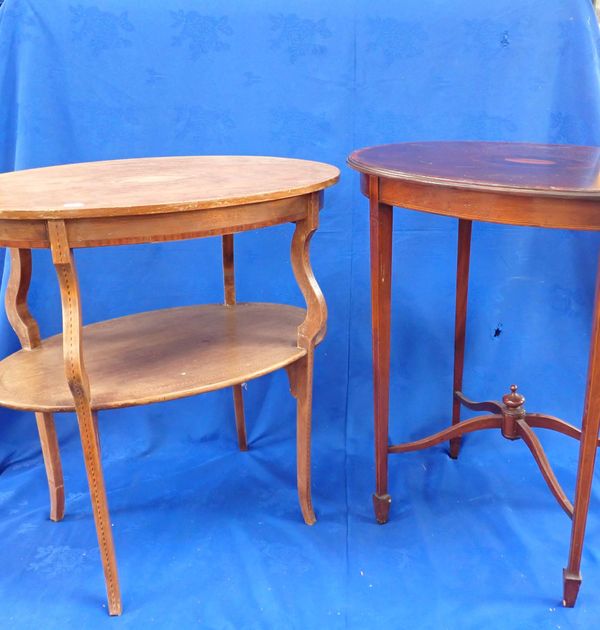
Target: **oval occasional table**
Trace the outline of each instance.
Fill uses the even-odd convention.
[[[326,332],[327,307],[310,265],[309,242],[318,225],[324,190],[338,181],[338,168],[317,162],[278,158],[230,156],[204,156],[123,160],[67,165],[0,174],[0,245],[10,248],[11,269],[6,295],[6,313],[23,349],[0,362],[0,406],[35,412],[50,489],[52,520],[60,520],[64,513],[64,489],[53,412],[76,411],[111,615],[121,614],[121,599],[102,466],[96,413],[101,410],[165,401],[232,386],[239,448],[247,449],[241,384],[283,367],[288,371],[291,392],[297,398],[297,483],[302,514],[307,525],[316,522],[311,501],[310,457],[313,351]],[[222,235],[225,303],[153,311],[83,326],[80,296],[73,249],[78,248],[175,240]],[[306,302],[306,309],[277,304],[235,303],[233,233],[285,223],[296,223],[291,248],[292,269]],[[38,327],[27,307],[32,248],[50,248],[61,291],[63,334],[41,340]]]
[[[551,492],[573,522],[568,566],[563,572],[563,605],[573,607],[581,584],[580,565],[597,446],[600,417],[600,273],[597,280],[586,396],[581,430],[553,416],[525,412],[524,399],[514,384],[501,401],[472,402],[462,394],[468,280],[472,221],[576,230],[600,230],[600,147],[464,142],[426,142],[385,145],[357,150],[349,157],[348,164],[361,173],[361,190],[370,199],[370,227],[375,420],[376,489],[373,499],[376,518],[381,524],[387,521],[391,499],[388,493],[388,454],[420,450],[450,439],[450,456],[458,457],[461,435],[478,430],[497,428],[509,440],[521,439],[531,451]],[[393,206],[458,218],[458,238],[452,426],[434,435],[414,442],[388,446],[392,229]],[[533,428],[551,429],[581,441],[574,504],[570,501],[560,486]],[[460,406],[489,413],[464,421],[460,420]]]

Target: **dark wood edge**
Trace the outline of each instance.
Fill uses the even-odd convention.
[[[538,197],[496,192],[469,190],[448,186],[437,186],[388,178],[379,178],[381,202],[394,206],[457,218],[501,224],[561,229],[587,230],[592,231],[600,230],[600,200],[570,198]],[[369,176],[364,174],[361,177],[361,192],[369,198]]]
[[[346,164],[363,175],[379,177],[383,179],[391,179],[399,181],[425,184],[431,186],[449,187],[477,191],[484,191],[526,196],[590,199],[600,201],[600,194],[595,191],[582,191],[566,189],[547,189],[512,186],[490,183],[482,183],[466,180],[447,179],[440,177],[428,176],[382,168],[370,167],[355,161],[349,156]]]

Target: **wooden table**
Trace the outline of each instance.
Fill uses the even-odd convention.
[[[0,362],[0,405],[35,412],[50,489],[52,520],[59,521],[64,515],[64,488],[53,413],[76,410],[107,590],[110,615],[121,614],[121,602],[115,554],[102,469],[97,411],[174,399],[232,386],[239,448],[247,448],[241,384],[283,367],[288,371],[291,392],[297,399],[297,483],[302,514],[307,525],[316,522],[311,501],[310,452],[313,351],[325,335],[327,313],[325,301],[312,271],[309,256],[309,241],[317,228],[324,190],[338,181],[339,169],[322,163],[282,158],[209,156],[137,159],[77,164],[0,174],[0,245],[10,248],[11,271],[6,297],[6,313],[23,349]],[[222,235],[225,304],[174,308],[128,316],[84,327],[73,248],[178,240]],[[280,304],[235,303],[233,233],[284,223],[296,223],[291,248],[292,269],[306,302],[307,310]],[[63,334],[43,340],[26,303],[31,274],[31,248],[50,248],[59,283],[62,303]]]
[[[477,430],[496,428],[509,440],[522,439],[531,451],[551,492],[573,522],[568,567],[563,572],[563,605],[574,607],[581,582],[580,564],[595,461],[600,419],[600,272],[597,281],[588,376],[582,430],[552,416],[524,411],[525,399],[513,384],[501,401],[473,402],[464,396],[462,390],[471,230],[473,220],[512,225],[581,230],[600,230],[600,147],[464,142],[425,142],[377,146],[356,151],[349,157],[348,164],[361,173],[361,190],[370,199],[370,220],[376,476],[376,491],[373,498],[376,518],[381,523],[387,522],[391,499],[388,493],[388,455],[422,449],[450,440],[450,456],[458,457],[461,436]],[[388,446],[392,230],[393,206],[458,218],[458,238],[452,426],[431,436],[414,442]],[[557,480],[533,428],[551,429],[581,441],[574,504],[568,499]],[[460,406],[491,413],[460,422]]]

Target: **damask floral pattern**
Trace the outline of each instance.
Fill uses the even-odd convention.
[[[427,33],[424,26],[421,22],[410,22],[389,17],[383,18],[378,17],[369,19],[368,27],[372,37],[367,46],[367,50],[377,52],[384,64],[389,67],[397,60],[416,58],[422,55],[427,43]]]
[[[271,118],[271,132],[274,140],[285,139],[288,151],[292,154],[299,150],[304,153],[324,142],[332,131],[333,121],[326,115],[297,108],[274,108],[270,110]]]
[[[171,12],[171,22],[172,30],[176,33],[171,40],[174,46],[186,46],[193,60],[207,53],[227,50],[231,47],[227,39],[233,35],[233,30],[230,25],[227,17],[206,15],[201,14],[197,11],[186,11],[180,10]]]
[[[210,140],[222,142],[224,138],[229,137],[231,132],[235,126],[233,119],[226,111],[215,109],[206,108],[200,105],[184,106],[176,108],[175,127],[175,134],[179,139],[188,138],[197,142]]]
[[[92,50],[95,55],[106,50],[132,46],[132,41],[128,36],[134,29],[133,25],[129,19],[127,11],[123,11],[119,13],[112,13],[93,6],[76,5],[70,7],[71,16],[72,32],[75,39],[81,41]]]
[[[297,63],[301,58],[309,56],[322,56],[328,51],[324,40],[331,38],[331,32],[327,26],[326,18],[315,20],[300,17],[296,14],[280,14],[271,16],[271,31],[276,34],[271,38],[271,45],[274,50],[285,50],[291,63]]]

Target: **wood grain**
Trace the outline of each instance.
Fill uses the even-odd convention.
[[[292,390],[295,394],[297,405],[297,449],[297,485],[299,501],[304,520],[307,525],[312,525],[316,522],[316,518],[312,502],[311,447],[313,381],[314,367],[314,349],[312,346],[305,356],[295,363],[293,372],[295,380]]]
[[[388,453],[403,453],[426,449],[441,443],[447,440],[452,440],[472,432],[489,429],[497,429],[501,427],[503,420],[501,415],[492,415],[490,416],[479,416],[457,423],[441,431],[419,440],[390,446],[388,448]]]
[[[540,442],[536,435],[528,425],[528,419],[518,419],[516,422],[518,433],[530,450],[537,464],[548,487],[554,496],[567,515],[571,518],[573,517],[573,505],[566,495],[557,479]]]
[[[466,429],[489,428],[485,419],[482,426],[460,422],[460,402],[471,409],[502,413],[501,433],[509,440],[522,438],[530,449],[549,487],[565,511],[573,516],[569,563],[563,574],[565,606],[574,606],[581,582],[580,564],[600,427],[600,270],[598,274],[585,410],[581,431],[559,419],[541,414],[528,414],[523,407],[524,399],[515,386],[503,398],[503,404],[494,401],[472,402],[461,393],[463,369],[471,221],[476,220],[510,225],[600,231],[600,147],[468,142],[424,142],[370,147],[356,151],[349,157],[348,164],[361,173],[361,191],[369,198],[371,222],[371,272],[373,324],[376,476],[377,490],[373,500],[378,521],[385,522],[389,505],[387,490],[389,363],[389,286],[385,282],[391,272],[391,235],[393,206],[458,218],[460,222],[456,309],[454,373],[454,401],[451,427],[423,440],[391,447],[388,452],[404,452],[431,445],[451,437],[451,457],[458,454],[459,438]],[[529,426],[551,429],[581,440],[575,501],[573,507],[556,479],[539,441]]]
[[[14,220],[0,219],[0,246],[12,248],[49,248],[49,243],[47,229],[47,222],[43,220]]]
[[[387,522],[391,501],[388,491],[388,458],[390,359],[391,325],[392,240],[393,232],[393,207],[379,202],[379,178],[370,176],[369,182],[370,216],[370,260],[372,319],[373,371],[374,385],[374,421],[376,488],[373,498],[374,509],[377,522],[381,524]]]
[[[171,212],[162,214],[136,215],[125,217],[108,217],[68,220],[67,226],[70,242],[74,247],[84,247],[170,241],[226,234],[265,227],[298,220],[306,216],[310,195],[302,195],[297,197],[210,209],[189,211],[184,213]]]
[[[0,174],[0,218],[15,219],[49,219],[84,218],[179,212],[246,204],[292,197],[323,189],[336,183],[339,177],[339,170],[331,165],[304,160],[255,156],[188,156],[176,157],[129,159],[65,165]]]
[[[234,257],[234,238],[233,234],[228,234],[222,236],[222,251],[223,265],[224,287],[224,300],[226,306],[234,306],[236,302],[235,280]],[[244,451],[248,450],[242,387],[241,383],[233,385],[233,396],[236,428],[239,450]]]
[[[326,332],[327,308],[323,294],[314,275],[310,259],[310,242],[318,226],[319,219],[320,197],[319,193],[314,193],[310,201],[306,219],[297,222],[292,240],[291,253],[292,268],[298,285],[306,301],[306,316],[297,329],[297,345],[306,351],[306,356],[302,357],[288,373],[290,378],[291,390],[297,401],[297,483],[300,506],[306,524],[313,525],[316,521],[311,494],[311,442],[312,420],[312,399],[314,364],[314,348],[323,338]]]
[[[91,408],[98,410],[152,403],[193,395],[239,384],[278,369],[304,356],[306,350],[297,346],[297,330],[306,315],[304,309],[276,304],[238,304],[234,306],[207,305],[169,309],[138,314],[86,326],[82,333],[87,369],[91,383]],[[0,404],[11,408],[44,411],[74,411],[73,399],[62,375],[61,349],[64,338],[60,335],[46,339],[38,349],[29,352],[19,351],[0,362]]]
[[[37,412],[35,416],[45,468],[49,490],[50,500],[50,512],[49,516],[51,520],[56,522],[60,521],[64,518],[65,508],[65,493],[63,475],[58,441],[53,414],[49,413],[41,413]]]
[[[27,298],[30,285],[32,270],[32,260],[31,251],[27,249],[10,249],[10,273],[5,294],[5,308],[8,320],[16,334],[23,349],[30,350],[40,345],[40,335],[38,325],[28,309]]]
[[[297,399],[297,484],[302,514],[308,525],[316,522],[311,497],[311,420],[314,347],[325,336],[327,307],[310,265],[309,246],[323,203],[323,190],[338,181],[339,169],[322,163],[279,158],[224,156],[207,156],[113,161],[53,167],[0,175],[0,246],[50,248],[60,284],[63,315],[63,334],[42,341],[24,302],[30,275],[30,253],[19,254],[18,264],[24,263],[9,292],[9,314],[16,330],[29,346],[0,362],[0,405],[36,411],[51,490],[57,498],[63,490],[55,473],[60,470],[51,412],[76,410],[108,595],[109,614],[121,614],[121,603],[115,556],[102,470],[97,410],[164,401],[232,386],[240,449],[247,448],[241,384],[280,368],[287,368],[292,392]],[[222,234],[223,240],[224,303],[144,313],[84,327],[81,318],[81,301],[72,248],[168,241]],[[287,222],[296,223],[291,252],[292,268],[307,305],[307,310],[281,304],[236,304],[233,233]]]
[[[89,381],[83,358],[81,299],[73,255],[68,242],[66,227],[63,221],[52,221],[48,224],[53,261],[58,277],[61,295],[64,333],[61,337],[64,359],[64,372],[74,402],[79,428],[94,517],[107,590],[109,615],[121,615],[122,608],[114,545],[100,455],[99,440],[95,416],[91,406],[91,399]],[[28,353],[23,356],[42,355],[42,347]]]
[[[424,184],[388,179],[381,182],[381,199],[387,203],[410,209],[463,219],[522,226],[596,231],[600,229],[600,218],[599,201],[595,199],[572,199],[567,203],[559,198],[474,190],[467,190],[446,186],[433,187]]]
[[[357,150],[348,157],[348,164],[360,172],[385,178],[423,183],[430,187],[440,186],[474,190],[479,190],[549,197],[600,199],[600,147],[588,146],[492,142],[459,142],[435,141],[381,145]]]
[[[296,197],[211,209],[143,215],[70,219],[65,223],[71,247],[88,247],[161,242],[220,235],[265,227],[298,220],[306,216],[310,194]],[[8,247],[49,248],[49,243],[46,220],[14,220],[0,219],[0,245]]]
[[[580,567],[594,472],[600,426],[600,256],[597,263],[596,287],[587,381],[582,424],[582,433],[580,445],[571,537],[568,563],[563,572],[563,604],[569,608],[575,605],[581,581]]]
[[[296,228],[292,239],[291,256],[292,266],[296,280],[306,302],[306,317],[298,329],[298,346],[307,349],[316,346],[324,337],[326,332],[327,314],[327,306],[323,294],[312,269],[309,250],[311,240],[318,227],[320,202],[318,194],[313,194],[309,202],[307,218],[296,223]]]
[[[32,260],[31,251],[27,249],[10,249],[10,273],[5,294],[5,308],[8,319],[19,340],[24,351],[32,350],[41,344],[39,329],[37,323],[31,314],[27,303],[27,299],[32,273]],[[64,483],[57,435],[53,416],[49,413],[36,413],[35,415],[48,484],[50,501],[50,520],[59,521],[64,517],[65,506]]]
[[[457,266],[456,277],[455,325],[454,350],[453,393],[462,390],[465,346],[469,271],[471,242],[472,222],[460,219],[458,227]],[[460,400],[453,394],[452,423],[454,425],[460,422]],[[450,456],[455,459],[458,457],[461,441],[460,437],[450,439]]]
[[[533,413],[527,413],[527,422],[529,426],[536,428],[542,428],[552,430],[563,434],[578,440],[581,440],[581,430],[559,418],[545,414]],[[597,446],[600,446],[600,438],[597,442]]]

